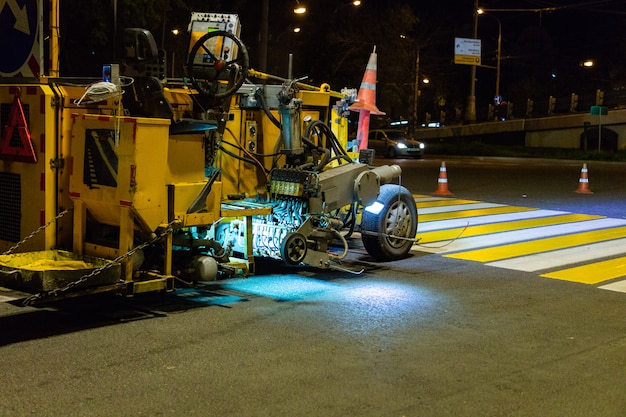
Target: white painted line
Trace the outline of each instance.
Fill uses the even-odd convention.
[[[612,283],[600,286],[597,288],[613,291],[626,293],[626,280],[621,280],[623,281],[619,281]]]
[[[418,208],[418,214],[430,214],[448,212],[453,212],[458,211],[480,209],[500,207],[506,206],[502,204],[488,203],[471,203],[469,204],[465,204],[446,206],[434,207],[422,208]]]
[[[419,214],[422,210],[418,210],[418,233],[437,230],[441,230],[464,227],[469,223],[469,226],[520,220],[561,215],[571,213],[551,210],[535,210],[491,215],[462,218],[458,219],[431,221],[427,222],[419,222]]]
[[[561,267],[567,265],[579,263],[626,253],[626,238],[614,240],[565,249],[547,252],[487,263],[486,265],[521,271],[531,272]]]
[[[447,200],[451,200],[449,199],[448,199],[440,197],[414,197],[415,203],[424,202],[440,201]]]
[[[530,240],[594,230],[622,226],[626,225],[626,220],[622,219],[617,219],[605,218],[603,219],[591,220],[580,222],[512,231],[465,238],[461,237],[444,247],[430,248],[434,249],[434,253],[445,253],[469,250]],[[416,249],[432,252],[427,246],[417,246]]]

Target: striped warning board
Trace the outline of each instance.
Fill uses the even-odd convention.
[[[536,273],[542,277],[594,285],[604,289],[626,292],[626,219],[615,219],[597,215],[579,214],[561,211],[512,206],[469,200],[463,200],[425,196],[415,196],[419,219],[417,235],[419,241],[413,250],[441,254],[446,257],[484,263],[490,266]]]

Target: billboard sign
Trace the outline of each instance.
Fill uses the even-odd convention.
[[[455,48],[454,63],[457,64],[474,65],[481,66],[481,40],[477,39],[459,38],[455,38]]]

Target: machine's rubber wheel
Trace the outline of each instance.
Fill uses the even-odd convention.
[[[291,265],[296,265],[300,263],[304,260],[307,250],[307,244],[305,236],[299,233],[292,232],[287,234],[281,245],[281,258],[287,263]]]
[[[394,148],[393,147],[389,147],[391,148],[388,148],[385,157],[391,159],[395,159],[396,157],[396,152]]]
[[[361,226],[362,240],[365,248],[370,255],[378,260],[384,261],[401,259],[406,256],[413,244],[416,233],[418,220],[415,201],[412,195],[405,187],[391,184],[383,184],[380,189],[380,193],[376,202],[383,206],[379,212],[374,212],[364,209],[362,215]]]
[[[215,31],[203,35],[193,46],[190,51],[187,64],[187,74],[193,86],[202,94],[217,98],[227,97],[235,93],[245,81],[249,68],[249,58],[247,50],[239,38],[227,31]],[[237,57],[229,60],[228,54],[233,52],[223,47],[225,38],[231,39],[237,47]],[[221,81],[228,81],[228,88],[223,91],[217,91]],[[199,53],[203,54],[207,62],[199,63],[194,60]],[[222,46],[222,51],[217,50],[217,46]],[[211,38],[219,38],[214,40]]]

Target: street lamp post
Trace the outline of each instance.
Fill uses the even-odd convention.
[[[472,65],[471,67],[470,94],[468,98],[466,114],[466,118],[465,118],[467,122],[472,122],[476,121],[476,97],[475,93],[476,73],[476,65]],[[473,35],[473,39],[477,39],[478,19],[479,11],[478,4],[478,0],[475,0],[474,11],[474,20]]]
[[[496,56],[496,74],[495,97],[500,96],[500,85],[501,63],[501,53],[502,31],[502,27],[501,22],[499,18],[493,15],[486,13],[484,9],[477,9],[477,15],[485,15],[491,17],[497,21],[498,27],[497,49]]]
[[[497,17],[493,16],[497,20],[498,24],[498,35],[497,48],[496,81],[496,93],[495,91],[496,96],[500,96],[500,86],[501,64],[501,50],[502,32],[501,21]]]
[[[176,47],[172,47],[171,60],[171,77],[175,79],[175,53]],[[172,28],[171,33],[173,35],[174,39],[180,34],[180,30],[178,29],[173,29]],[[174,45],[176,46],[178,42],[174,41]]]
[[[415,70],[414,98],[413,107],[413,127],[415,130],[418,126],[418,103],[420,91],[419,90],[419,78],[420,56],[420,50],[418,46],[416,53]]]

